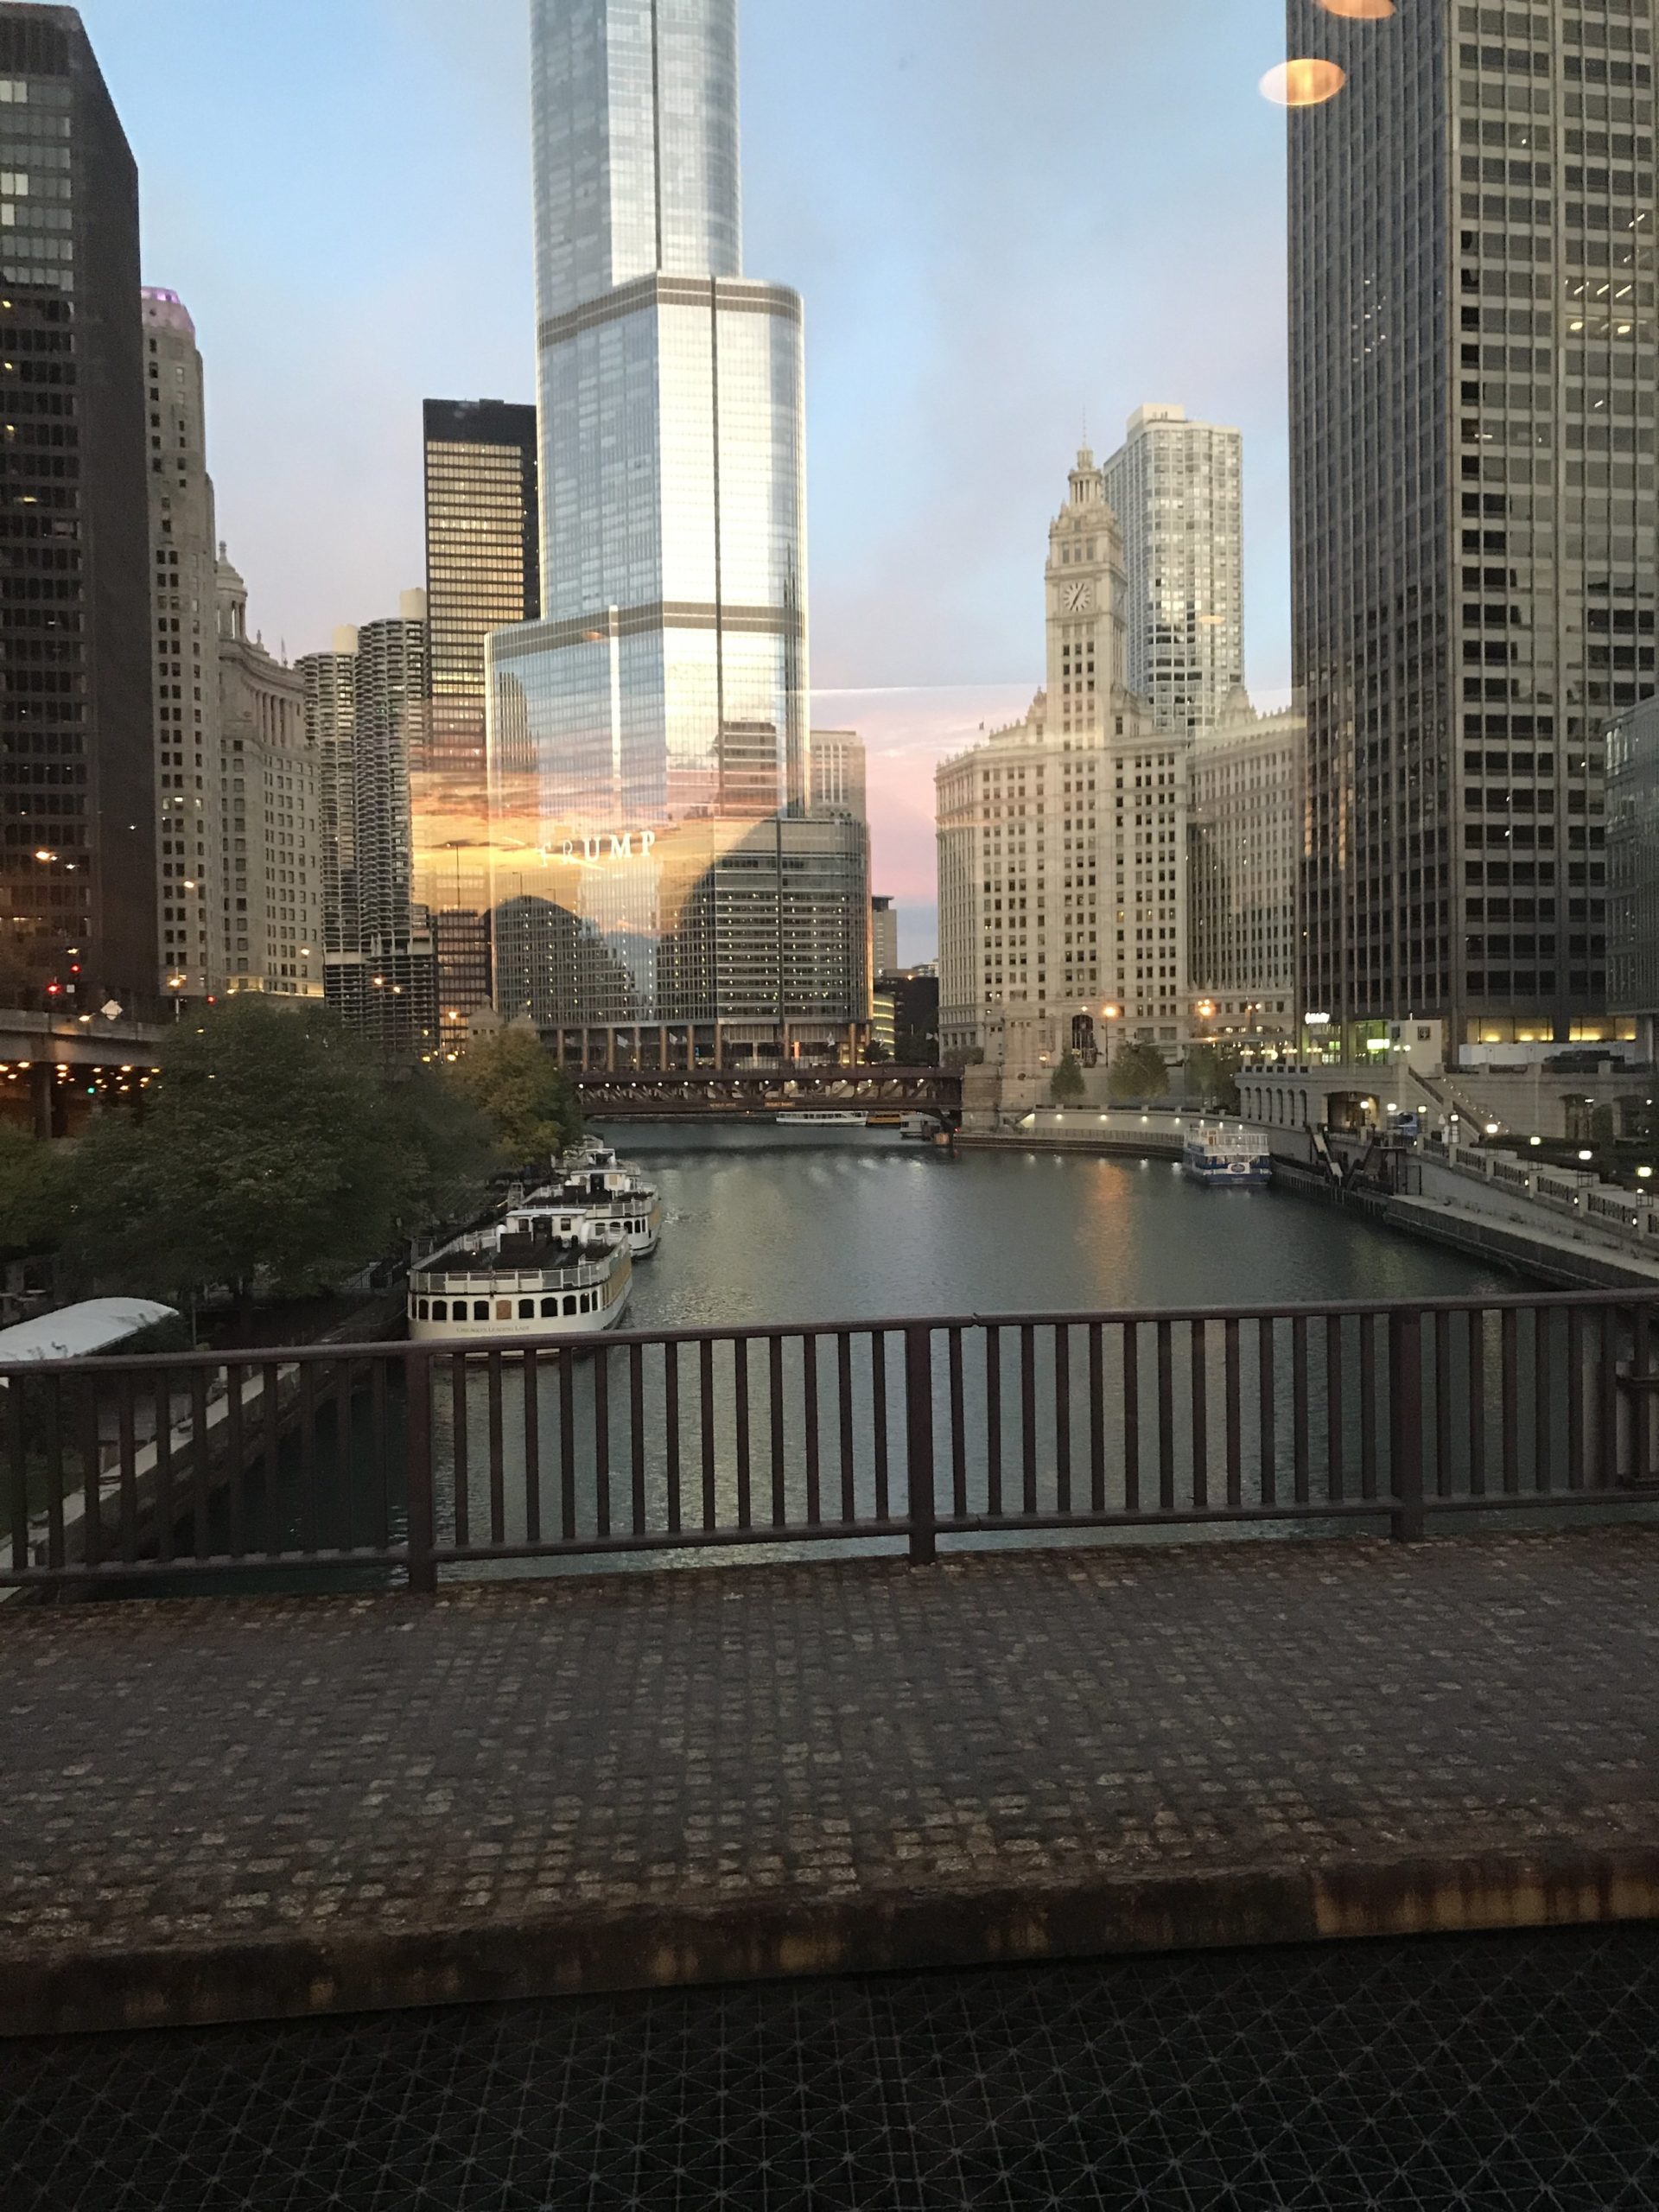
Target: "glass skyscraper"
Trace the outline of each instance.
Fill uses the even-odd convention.
[[[114,992],[130,1007],[157,999],[157,852],[147,458],[164,485],[176,476],[177,444],[164,451],[159,409],[146,439],[145,339],[141,323],[138,186],[133,158],[79,15],[71,7],[0,4],[0,372],[6,400],[0,473],[0,994],[15,1004],[79,999],[95,1008]],[[191,702],[190,609],[169,613],[171,701]],[[175,733],[181,756],[175,792],[197,773],[182,758],[201,744],[199,723]],[[181,493],[162,489],[158,512]]]
[[[556,1033],[628,1033],[627,1050],[693,1058],[827,1042],[821,1018],[791,1004],[781,972],[772,1007],[727,1015],[715,880],[754,846],[758,874],[780,880],[790,829],[810,812],[802,308],[796,293],[741,276],[736,0],[532,0],[543,616],[491,639],[489,738],[497,1006]]]
[[[426,401],[423,417],[428,609],[431,696],[424,735],[411,753],[410,776],[414,847],[414,900],[429,919],[437,960],[441,1028],[446,1046],[464,1045],[471,1016],[490,1003],[488,808],[486,745],[486,641],[493,629],[534,620],[540,613],[537,423],[534,407],[497,401]]]
[[[1107,498],[1122,526],[1127,577],[1125,609],[1128,688],[1149,701],[1157,728],[1181,733],[1211,730],[1222,718],[1232,691],[1244,679],[1241,435],[1236,429],[1188,421],[1182,406],[1154,404],[1139,408],[1130,419],[1125,442],[1103,467]]]
[[[1655,690],[1659,494],[1652,397],[1659,357],[1652,0],[1500,6],[1426,0],[1383,20],[1338,19],[1308,0],[1288,0],[1289,52],[1334,60],[1347,73],[1336,99],[1290,116],[1291,429],[1294,669],[1309,719],[1302,997],[1356,1050],[1395,1020],[1443,1018],[1449,1047],[1586,1042],[1609,1037],[1604,735],[1609,719]]]

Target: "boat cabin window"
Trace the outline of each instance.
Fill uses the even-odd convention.
[[[559,1312],[559,1300],[556,1297],[545,1297],[541,1301],[540,1311],[541,1318],[556,1318]]]
[[[531,1299],[523,1299],[518,1301],[518,1318],[522,1319],[534,1319],[536,1315],[535,1301]]]
[[[574,1315],[577,1309],[577,1302],[575,1294],[565,1294],[563,1303],[563,1313],[568,1316]]]
[[[475,1300],[473,1306],[473,1319],[476,1321],[487,1321],[491,1316],[487,1300]]]
[[[441,1321],[448,1319],[448,1300],[437,1300],[431,1301],[430,1318]],[[423,1319],[427,1309],[423,1305],[422,1312]]]
[[[512,1300],[504,1299],[495,1301],[495,1319],[506,1320],[513,1318]]]

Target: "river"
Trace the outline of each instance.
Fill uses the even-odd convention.
[[[644,1329],[892,1319],[931,1314],[1475,1297],[1517,1287],[1491,1268],[1282,1192],[1216,1192],[1187,1183],[1173,1163],[969,1149],[955,1157],[886,1132],[682,1124],[615,1126],[605,1133],[661,1187],[668,1219],[659,1252],[639,1268],[627,1326]]]
[[[661,1189],[666,1217],[659,1251],[638,1265],[627,1327],[639,1331],[896,1321],[921,1317],[1478,1299],[1516,1289],[1515,1281],[1455,1254],[1279,1192],[1213,1192],[1186,1183],[1172,1163],[971,1148],[957,1156],[876,1131],[702,1124],[618,1126],[605,1132]],[[673,1399],[661,1355],[631,1368],[626,1351],[580,1357],[572,1370],[569,1426],[563,1425],[556,1362],[541,1370],[532,1440],[519,1381],[502,1382],[494,1408],[477,1363],[464,1363],[465,1421],[455,1421],[453,1367],[440,1379],[432,1415],[439,1541],[526,1543],[557,1516],[562,1456],[572,1532],[622,1531],[636,1510],[653,1530],[692,1524],[705,1494],[712,1527],[739,1526],[746,1480],[761,1499],[788,1491],[786,1522],[811,1519],[805,1393],[826,1481],[861,1522],[885,1510],[875,1437],[896,1466],[903,1452],[898,1340],[887,1340],[887,1414],[877,1415],[871,1339],[848,1345],[838,1380],[834,1339],[818,1346],[809,1385],[800,1338],[752,1359],[749,1444],[740,1444],[732,1348],[678,1362]],[[404,1533],[401,1402],[377,1444],[371,1400],[359,1391],[346,1433],[320,1433],[314,1508],[325,1548],[362,1543],[382,1511],[393,1541]],[[992,1421],[985,1332],[968,1332],[959,1378],[966,1449],[988,1482],[988,1438],[993,1427],[1011,1468],[1020,1461],[1022,1417],[1043,1499],[1058,1499],[1062,1423],[1052,1341],[1022,1416],[1016,1331],[1002,1331],[996,1356],[1001,1408]],[[1082,1338],[1064,1395],[1077,1437],[1088,1433],[1090,1390],[1103,1389],[1113,1502],[1128,1497],[1121,1345],[1092,1378]],[[251,1527],[281,1530],[273,1549],[293,1549],[308,1522],[303,1458],[291,1439],[283,1450],[275,1493],[249,1476]],[[1184,1367],[1176,1378],[1168,1434],[1185,1460],[1192,1449],[1192,1385]],[[1259,1497],[1263,1453],[1250,1388],[1240,1425],[1246,1488]],[[1213,1439],[1228,1421],[1218,1344],[1203,1391]],[[326,1573],[286,1567],[257,1577],[275,1587],[335,1586]],[[944,1437],[952,1397],[942,1339],[935,1352],[935,1414]],[[1357,1375],[1341,1424],[1351,1466],[1362,1459]],[[1274,1354],[1279,1397],[1287,1408],[1296,1383],[1283,1334]],[[1307,1435],[1325,1435],[1325,1385],[1315,1363]],[[223,1495],[213,1506],[208,1542],[216,1554],[232,1548]],[[1151,1343],[1136,1332],[1146,1406],[1158,1389]],[[490,1574],[547,1571],[517,1557],[461,1570]],[[838,1390],[855,1411],[848,1429],[837,1429]],[[686,1523],[669,1498],[683,1475]],[[1495,1340],[1483,1402],[1497,1382]]]

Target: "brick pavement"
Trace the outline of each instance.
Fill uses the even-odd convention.
[[[175,2023],[890,1966],[1659,1914],[1659,1535],[1630,1527],[1552,1536],[1446,1539],[1409,1550],[1363,1541],[999,1552],[916,1572],[892,1561],[835,1561],[460,1587],[439,1596],[134,1603],[13,1612],[0,1628],[0,2032]]]

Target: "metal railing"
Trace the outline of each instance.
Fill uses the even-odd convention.
[[[953,1318],[620,1335],[582,1342],[398,1344],[45,1363],[0,1371],[0,1590],[84,1588],[208,1576],[225,1587],[348,1573],[429,1592],[442,1576],[521,1571],[529,1564],[626,1554],[705,1554],[759,1545],[887,1544],[925,1564],[950,1540],[1026,1540],[1089,1531],[1370,1524],[1411,1541],[1443,1518],[1496,1509],[1529,1513],[1659,1502],[1653,1303],[1619,1292],[1433,1303]]]

